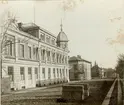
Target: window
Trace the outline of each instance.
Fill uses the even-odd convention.
[[[52,61],[55,62],[55,53],[52,53]]]
[[[45,41],[45,34],[41,34],[40,36],[42,41]]]
[[[20,67],[20,72],[21,80],[22,80],[26,79],[24,77],[24,67]]]
[[[60,68],[60,78],[62,78],[62,72]]]
[[[55,39],[52,39],[52,45],[55,45]]]
[[[4,46],[5,50],[5,53],[6,55],[13,56],[15,55],[15,40],[14,42],[15,38],[12,36],[5,36],[4,44],[5,42]]]
[[[35,68],[35,78],[38,79],[38,68]]]
[[[38,47],[36,47],[35,50],[35,59],[38,60],[39,60],[38,53]]]
[[[61,63],[61,54],[60,56],[59,63]]]
[[[62,62],[64,65],[64,55],[62,58]]]
[[[67,57],[65,57],[65,63],[68,64]]]
[[[28,46],[28,58],[31,59],[31,48],[32,47]]]
[[[28,33],[32,35],[33,36],[38,38],[39,36],[38,35],[39,31],[37,29],[35,30],[28,30]]]
[[[57,77],[59,77],[59,69],[57,67]]]
[[[61,69],[63,70],[63,77],[65,77],[65,69]]]
[[[23,57],[24,59],[24,45],[22,44],[20,44],[20,57]]]
[[[55,72],[55,68],[53,68],[53,75],[55,79],[56,77]]]
[[[78,65],[76,64],[73,65],[74,70],[78,70]]]
[[[56,54],[57,62],[58,64],[59,62],[59,54]]]
[[[8,74],[10,78],[11,82],[12,81],[14,80],[14,76],[13,71],[14,73],[13,68],[14,67],[10,66],[8,68]]]
[[[50,61],[50,51],[47,51],[47,61]]]
[[[68,76],[68,70],[66,68],[66,76]]]
[[[28,79],[31,80],[32,78],[32,68],[30,67],[28,67]]]
[[[50,36],[47,36],[46,38],[46,42],[49,43],[50,43]]]
[[[8,41],[6,44],[7,48],[7,55],[12,56],[12,48],[13,50],[12,45],[12,41]]]
[[[42,68],[42,78],[45,79],[45,68]]]
[[[33,50],[33,56],[35,60],[39,60],[38,53],[38,47],[34,47]]]
[[[44,62],[45,58],[45,50],[43,50],[45,49],[41,50],[41,58]]]
[[[52,69],[48,68],[48,79],[51,79],[51,70]]]

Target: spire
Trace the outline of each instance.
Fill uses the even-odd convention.
[[[62,23],[62,19],[61,18],[61,23],[60,28],[61,26],[61,31],[63,31],[62,27],[63,27]]]
[[[97,65],[96,60],[94,64],[96,66]]]

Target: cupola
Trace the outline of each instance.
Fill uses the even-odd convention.
[[[68,39],[66,34],[64,33],[63,29],[63,25],[61,23],[60,27],[61,25],[61,31],[59,33],[57,37],[57,41],[56,41],[58,46],[65,49],[66,48],[67,48]]]

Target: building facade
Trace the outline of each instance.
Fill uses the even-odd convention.
[[[111,68],[102,68],[103,74],[103,76],[101,77],[106,78],[116,78],[116,70],[115,70]]]
[[[2,78],[9,76],[10,77],[11,85],[11,89],[16,90],[18,90],[24,88],[28,88],[47,85],[54,84],[62,82],[66,82],[69,81],[69,76],[68,55],[69,52],[68,47],[68,39],[66,35],[63,31],[62,28],[62,24],[61,26],[61,30],[56,38],[51,32],[50,32],[40,27],[33,23],[26,24],[20,23],[16,24],[15,22],[15,24],[11,24],[7,31],[4,39],[4,43],[2,47],[4,52],[3,54],[4,56],[2,59]]]
[[[104,76],[104,72],[103,69],[100,68],[96,62],[95,62],[91,69],[91,75],[92,79],[98,78],[102,78]]]
[[[90,80],[91,78],[91,66],[92,66],[91,62],[88,61],[81,58],[82,57],[78,55],[77,57],[75,56],[69,58],[69,67],[70,65],[69,76],[70,80],[73,80],[71,81],[76,80]]]

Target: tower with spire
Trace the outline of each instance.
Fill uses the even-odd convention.
[[[61,28],[59,33],[57,37],[57,46],[64,49],[68,49],[68,40],[67,36],[64,32],[63,29],[63,25],[61,20],[61,25],[60,26]]]

